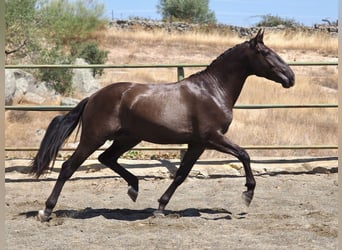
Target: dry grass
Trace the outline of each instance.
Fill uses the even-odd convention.
[[[338,41],[337,36],[331,36],[330,34],[326,33],[312,32],[310,33],[306,31],[297,32],[295,31],[277,31],[279,32],[265,33],[265,43],[270,47],[277,49],[295,50],[310,51],[314,51],[329,55],[337,55],[338,51]]]
[[[171,33],[163,30],[146,31],[144,30],[126,30],[113,28],[109,28],[106,33],[95,33],[94,36],[102,45],[107,46],[113,46],[126,44],[126,43],[150,45],[154,44],[161,45],[176,43],[181,43],[182,47],[187,45],[191,46],[196,45],[204,45],[227,46],[232,46],[236,44],[241,42],[241,40],[236,33],[230,33],[223,35],[216,32],[209,33],[193,32],[182,33],[174,32]]]
[[[103,46],[111,48],[118,46],[124,46],[130,44],[132,49],[136,45],[164,46],[167,45],[181,44],[182,48],[198,46],[203,47],[223,47],[228,48],[242,42],[244,40],[239,37],[237,33],[230,32],[232,33],[221,34],[215,31],[208,33],[195,32],[179,33],[177,32],[171,33],[161,30],[150,31],[138,30],[126,30],[111,28],[106,32],[102,32],[99,34],[93,34],[96,38]],[[310,50],[329,55],[337,55],[338,51],[338,41],[337,36],[333,36],[327,33],[319,32],[297,31],[292,30],[276,31],[266,30],[264,40],[267,45],[275,49],[288,50],[299,50],[306,51]]]
[[[136,30],[128,31],[110,29],[95,35],[103,48],[109,51],[109,57],[108,64],[144,64],[209,63],[228,48],[245,41],[234,34],[223,36],[217,33],[209,34],[196,33],[182,34],[174,33],[170,34],[162,31],[149,32]],[[337,109],[304,109],[292,110],[271,109],[269,110],[235,110],[233,122],[227,136],[240,145],[297,144],[337,144]],[[323,66],[325,67],[293,67],[296,75],[296,86],[290,89],[283,89],[279,84],[255,77],[248,78],[238,102],[246,104],[281,103],[337,103],[337,67]],[[275,32],[273,33],[265,33],[265,44],[272,48],[288,61],[330,61],[337,60],[337,38],[320,33],[309,34],[304,32]],[[53,114],[45,114],[44,118],[36,119],[38,113],[32,112],[28,113],[21,119],[6,111],[6,146],[38,146],[42,135],[37,135],[37,130],[46,128]],[[127,81],[149,83],[159,83],[176,81],[176,69],[106,69],[104,75],[99,79],[103,85],[120,81]],[[287,156],[298,155],[317,155],[336,154],[335,150],[305,151],[273,151],[252,151],[252,156],[269,155]],[[186,76],[202,69],[196,68],[185,69]],[[220,155],[209,152],[204,157],[216,157]]]

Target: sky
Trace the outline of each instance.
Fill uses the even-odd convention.
[[[298,22],[308,26],[312,26],[317,23],[322,23],[321,19],[327,19],[331,21],[336,21],[338,18],[338,0],[209,0],[209,8],[215,13],[218,23],[247,27],[253,26],[256,23],[261,20],[260,16],[269,14],[279,16],[283,18],[291,18]],[[106,14],[109,18],[124,19],[131,17],[141,17],[158,20],[161,20],[161,15],[157,13],[157,9],[156,7],[160,0],[126,0],[122,1],[116,0],[98,0],[98,3],[103,3],[105,6]]]

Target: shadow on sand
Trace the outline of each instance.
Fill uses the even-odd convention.
[[[84,219],[90,219],[96,217],[101,216],[107,219],[119,220],[124,221],[134,221],[143,220],[156,217],[153,213],[157,210],[152,208],[147,208],[142,210],[126,209],[116,209],[92,208],[88,207],[81,210],[57,210],[54,212],[52,217],[61,218]],[[166,210],[164,216],[156,216],[162,218],[169,218],[192,217],[199,217],[208,220],[232,219],[233,217],[232,213],[225,209],[221,208],[205,208],[201,209],[193,208],[188,208],[183,210],[175,211]],[[38,211],[29,211],[18,214],[21,216],[25,216],[27,218],[33,217],[37,217]],[[245,213],[240,213],[237,218],[242,219],[248,214]]]

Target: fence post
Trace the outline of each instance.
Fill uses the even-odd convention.
[[[182,66],[178,66],[177,69],[177,73],[178,81],[180,81],[184,79],[184,68]]]
[[[184,79],[184,67],[180,66],[178,66],[177,69],[177,77],[178,81],[180,81]],[[181,149],[180,152],[180,160],[181,162],[183,158],[186,151],[185,149]]]

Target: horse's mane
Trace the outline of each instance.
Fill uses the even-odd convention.
[[[235,52],[235,50],[243,45],[244,45],[248,42],[246,40],[246,42],[235,45],[235,46],[228,49],[224,52],[211,62],[207,68],[207,69],[210,68],[210,67],[215,65],[215,64],[220,62],[221,61],[227,56],[233,52]]]
[[[235,45],[235,46],[228,49],[211,62],[204,70],[197,72],[189,76],[190,77],[195,77],[200,75],[204,72],[205,72],[209,69],[216,65],[216,64],[221,62],[227,56],[234,52],[235,52],[236,49],[247,43],[247,40],[246,42]]]

